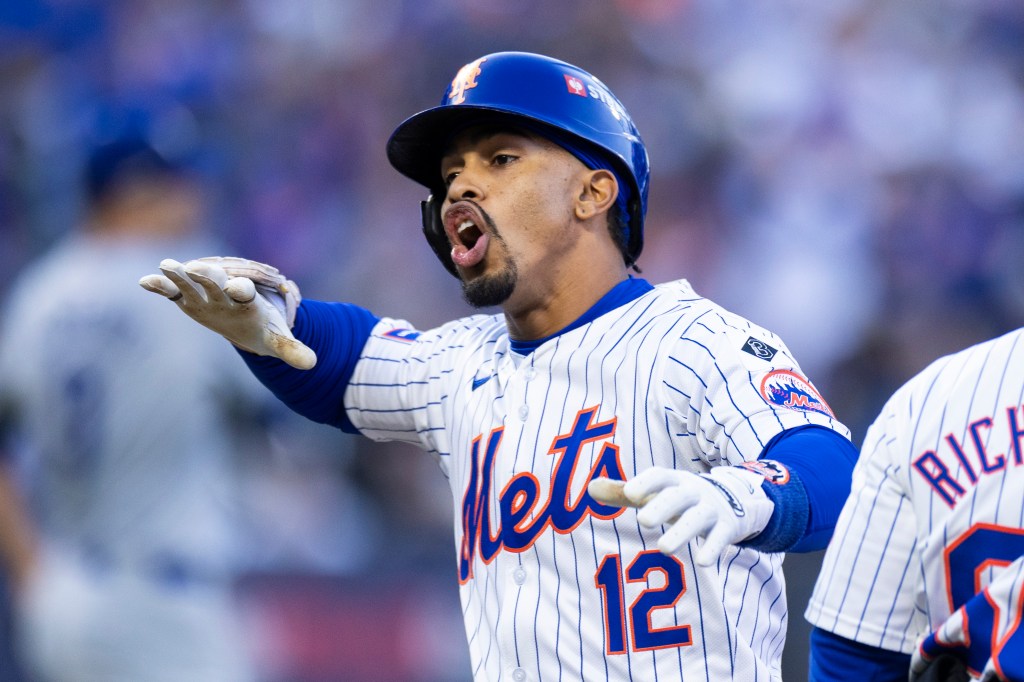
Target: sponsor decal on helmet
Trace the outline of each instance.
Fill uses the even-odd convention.
[[[477,79],[481,72],[481,64],[488,58],[482,57],[461,67],[452,81],[449,91],[448,104],[459,104],[464,102],[466,97],[466,91],[474,88],[478,86]]]
[[[776,370],[767,374],[761,382],[760,393],[771,404],[801,411],[812,411],[835,418],[833,412],[809,381],[796,373],[789,370]]]
[[[587,86],[591,97],[600,101],[608,108],[612,116],[619,122],[624,118],[628,119],[628,115],[622,104],[606,89],[595,83],[591,83]]]
[[[586,86],[580,78],[570,74],[564,74],[567,88],[570,93],[580,96],[585,97],[587,96]]]

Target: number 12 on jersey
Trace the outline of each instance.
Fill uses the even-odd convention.
[[[603,558],[595,575],[595,584],[603,593],[607,654],[622,654],[627,652],[626,633],[628,626],[633,652],[692,645],[691,626],[687,624],[658,628],[653,627],[652,616],[658,609],[672,609],[686,591],[686,585],[683,564],[674,557],[653,550],[638,554],[623,572],[621,555],[609,554]],[[623,582],[648,584],[653,575],[660,575],[665,583],[659,587],[646,587],[626,610]]]

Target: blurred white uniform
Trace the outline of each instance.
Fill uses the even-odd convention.
[[[246,410],[243,398],[259,401],[267,395],[228,344],[171,308],[155,307],[135,282],[170,252],[189,256],[210,251],[210,243],[113,239],[76,235],[29,268],[14,288],[0,332],[0,400],[15,407],[21,428],[18,452],[24,456],[34,514],[43,535],[45,561],[22,600],[23,643],[29,662],[48,678],[62,682],[111,681],[228,682],[252,679],[235,625],[231,600],[231,511],[233,488],[228,410]]]

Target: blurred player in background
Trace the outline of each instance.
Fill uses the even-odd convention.
[[[391,164],[432,192],[421,214],[428,242],[474,307],[499,306],[503,314],[471,316],[426,332],[351,304],[302,301],[296,286],[272,267],[240,259],[165,260],[141,285],[174,301],[185,313],[234,342],[256,374],[293,409],[309,418],[378,440],[399,440],[417,445],[437,458],[454,494],[458,577],[474,676],[479,680],[605,679],[778,680],[787,619],[781,551],[823,548],[846,493],[855,455],[847,430],[834,416],[778,337],[700,297],[685,280],[655,286],[629,273],[642,249],[649,174],[646,150],[625,108],[597,78],[573,65],[531,53],[496,53],[470,62],[456,74],[440,105],[400,124],[387,146]]]
[[[5,443],[31,507],[20,525],[17,507],[8,511],[0,538],[7,567],[16,582],[20,649],[34,679],[57,682],[242,681],[253,679],[238,632],[232,600],[232,425],[256,414],[266,392],[226,346],[181,316],[154,308],[133,283],[166,253],[200,254],[219,247],[201,233],[205,203],[201,187],[185,166],[161,154],[143,138],[130,135],[97,147],[90,157],[86,177],[88,208],[85,224],[23,273],[6,304],[0,341],[0,401],[5,419]]]
[[[893,394],[868,432],[854,476],[852,493],[843,510],[805,616],[815,627],[811,636],[811,679],[817,682],[865,680],[903,682],[913,667],[912,680],[950,681],[971,679],[1024,681],[1024,573],[1024,328],[935,361]]]

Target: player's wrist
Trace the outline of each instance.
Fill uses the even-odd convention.
[[[769,477],[759,473],[755,474],[759,479],[758,491],[771,502],[771,512],[760,531],[737,544],[741,546],[765,552],[781,552],[788,551],[798,544],[805,534],[809,520],[809,499],[803,483],[798,474],[776,463],[771,463],[772,471],[779,475]],[[752,474],[764,462],[755,462],[732,468],[743,469]]]

